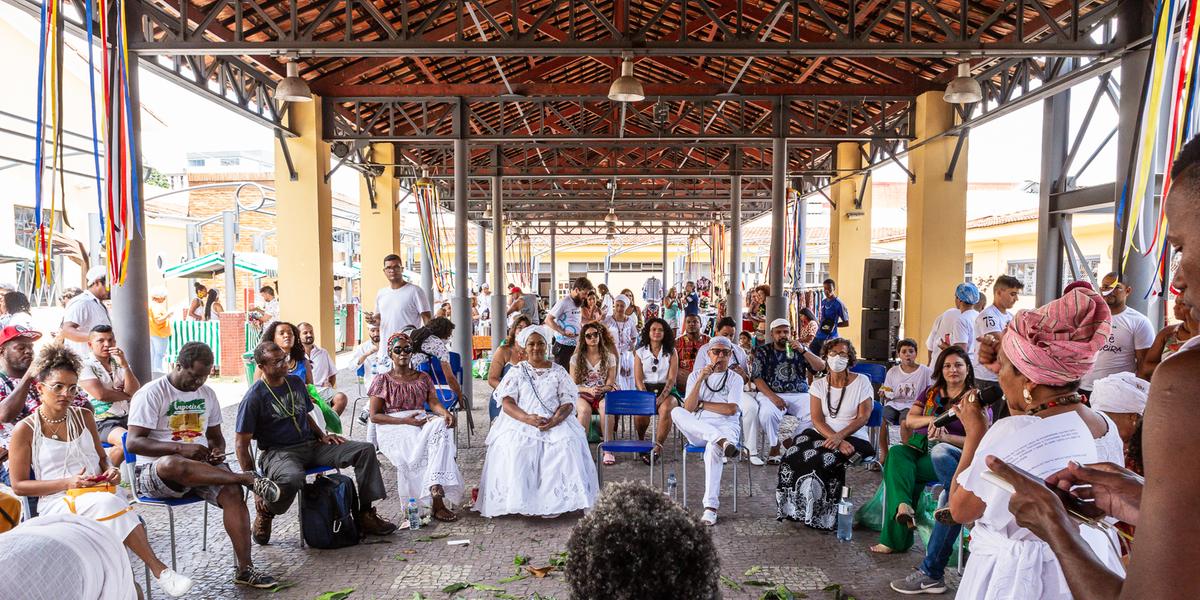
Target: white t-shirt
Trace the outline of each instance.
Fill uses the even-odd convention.
[[[998,382],[998,375],[985,367],[978,360],[979,346],[978,339],[990,333],[1002,333],[1014,316],[1012,312],[1002,311],[993,304],[990,304],[975,317],[973,334],[974,340],[970,352],[975,378],[979,380]]]
[[[378,361],[376,354],[375,343],[368,341],[360,344],[356,347],[352,358],[352,362],[356,367],[361,364],[364,370],[364,377],[369,377],[377,373],[375,368]],[[365,358],[361,363],[359,361]]]
[[[1148,318],[1129,306],[1120,313],[1113,315],[1111,320],[1112,330],[1107,342],[1097,354],[1093,368],[1081,379],[1080,388],[1091,391],[1094,381],[1119,372],[1136,372],[1136,356],[1135,351],[1148,349],[1153,343],[1157,334]]]
[[[111,320],[107,309],[99,299],[89,290],[85,290],[79,295],[72,299],[67,305],[62,319],[62,323],[71,322],[76,324],[81,332],[88,333],[97,325],[111,325]],[[86,356],[90,352],[87,342],[78,342],[66,340],[65,345],[81,357]]]
[[[869,380],[865,375],[857,374],[854,378],[845,388],[829,390],[828,377],[815,379],[809,389],[810,397],[818,399],[827,424],[833,431],[838,432],[847,427],[857,415],[859,405],[865,402],[872,402],[874,397],[874,390]],[[869,440],[865,424],[852,434],[852,437]],[[836,411],[831,414],[830,409],[830,403]],[[828,401],[825,397],[829,391]]]
[[[740,405],[745,381],[736,373],[729,371],[722,373],[713,373],[709,375],[707,380],[708,386],[699,381],[700,371],[696,370],[689,375],[686,386],[688,394],[697,385],[701,385],[698,396],[699,400],[706,403],[711,402],[734,403]]]
[[[918,395],[932,384],[933,372],[928,365],[918,364],[917,369],[910,373],[905,373],[899,365],[891,367],[886,374],[883,387],[890,390],[882,390],[888,400],[886,405],[902,411],[911,408]]]
[[[663,353],[661,347],[658,355],[651,352],[649,345],[640,347],[635,350],[635,356],[642,366],[644,384],[660,384],[666,382],[667,377],[670,367],[671,355]],[[654,363],[657,357],[657,365]]]
[[[568,295],[561,298],[547,314],[556,320],[559,326],[565,331],[577,334],[580,330],[581,324],[581,307],[576,305],[574,300]],[[554,337],[556,342],[565,346],[576,346],[578,337],[566,337],[556,333]]]
[[[939,347],[940,342],[945,341],[948,334],[950,345],[961,344],[970,351],[971,347],[976,343],[973,333],[976,310],[961,311],[957,308],[950,308],[935,320],[934,326],[926,342],[926,348],[933,352],[935,358],[940,354]]]
[[[90,351],[82,358],[82,368],[79,374],[78,380],[81,385],[84,381],[98,380],[105,389],[116,390],[116,381],[124,381],[125,373],[123,368],[115,368],[111,374],[104,364]],[[97,420],[105,418],[125,416],[129,410],[129,401],[121,401],[108,403],[87,393],[88,400],[92,404]]]
[[[336,364],[328,352],[323,348],[315,345],[308,355],[311,364],[313,384],[318,387],[329,387],[329,378],[337,375],[337,369]]]
[[[163,376],[141,387],[131,398],[128,425],[151,429],[150,438],[154,440],[184,443],[195,443],[207,446],[206,430],[212,426],[221,424],[222,418],[220,406],[215,393],[210,387],[204,386],[193,392],[183,392],[170,384],[168,377]],[[157,457],[139,457],[138,461],[153,462]]]
[[[380,289],[376,297],[376,308],[380,321],[380,335],[381,343],[378,352],[378,359],[387,358],[385,345],[390,336],[409,326],[418,327],[423,326],[422,313],[431,312],[428,296],[418,285],[409,283],[397,288],[386,287]]]

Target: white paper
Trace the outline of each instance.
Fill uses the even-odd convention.
[[[1038,422],[1002,438],[988,450],[988,454],[994,455],[1007,463],[1015,465],[1040,478],[1044,478],[1065,468],[1070,460],[1088,465],[1097,462],[1096,442],[1086,424],[1076,413],[1071,412],[1042,419]]]

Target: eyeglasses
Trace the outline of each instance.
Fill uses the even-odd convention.
[[[731,354],[731,351],[727,349],[722,349],[714,348],[709,351],[710,353],[715,355],[719,357],[722,356],[727,356]]]
[[[841,356],[839,357],[849,358],[849,352],[845,351],[829,351],[827,354],[828,357]]]
[[[54,395],[61,397],[65,396],[72,397],[78,394],[80,389],[77,385],[67,385],[59,383],[49,384],[42,383],[43,387]]]
[[[599,332],[593,331],[585,334],[585,339],[597,339],[601,337]]]
[[[396,345],[391,348],[391,352],[395,354],[412,354],[413,350],[411,345],[407,345],[403,346],[399,345]]]

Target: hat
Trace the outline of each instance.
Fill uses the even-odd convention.
[[[1062,297],[1036,309],[1020,311],[1010,323],[1003,336],[1002,347],[1006,356],[1017,370],[1035,384],[1059,386],[1078,381],[1092,368],[1098,351],[1104,346],[1111,331],[1111,312],[1099,294],[1089,289],[1077,288]]]
[[[517,344],[522,347],[526,346],[529,338],[534,334],[540,335],[545,341],[549,342],[553,336],[547,327],[540,325],[532,325],[524,328],[518,333],[516,340]]]
[[[722,336],[716,336],[711,338],[708,347],[710,349],[720,347],[732,350],[733,344],[730,339]]]
[[[1094,288],[1090,282],[1086,280],[1076,280],[1067,285],[1064,289],[1063,292],[1064,295],[1072,290],[1079,288],[1083,288],[1094,291]]]
[[[86,285],[89,286],[107,277],[107,268],[102,265],[97,265],[88,269],[86,276]]]
[[[42,334],[36,331],[19,326],[7,326],[0,330],[0,347],[13,339],[20,338],[24,338],[31,341],[35,341],[41,338]]]
[[[972,305],[977,303],[981,297],[978,288],[972,283],[966,282],[958,285],[955,291],[955,295],[958,300]]]
[[[509,292],[511,294],[521,294],[522,292],[521,288],[520,288],[516,286],[511,286]]]
[[[1126,413],[1143,414],[1146,406],[1150,387],[1150,382],[1144,380],[1129,372],[1121,372],[1103,378],[1093,382],[1093,390],[1089,400],[1093,409],[1111,413]]]
[[[770,323],[769,329],[773,330],[779,327],[790,327],[791,325],[787,318],[777,318]]]
[[[150,296],[153,298],[163,298],[167,297],[168,293],[167,289],[162,286],[157,286],[151,290]]]

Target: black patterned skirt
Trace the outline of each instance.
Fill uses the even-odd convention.
[[[778,477],[776,496],[777,502],[777,518],[798,521],[812,528],[830,531],[836,529],[836,510],[845,481],[846,466],[852,459],[838,451],[825,449],[821,445],[826,438],[810,427],[783,442],[784,450]],[[874,454],[874,449],[868,441],[849,436],[846,441],[852,445],[859,456],[865,458]]]

